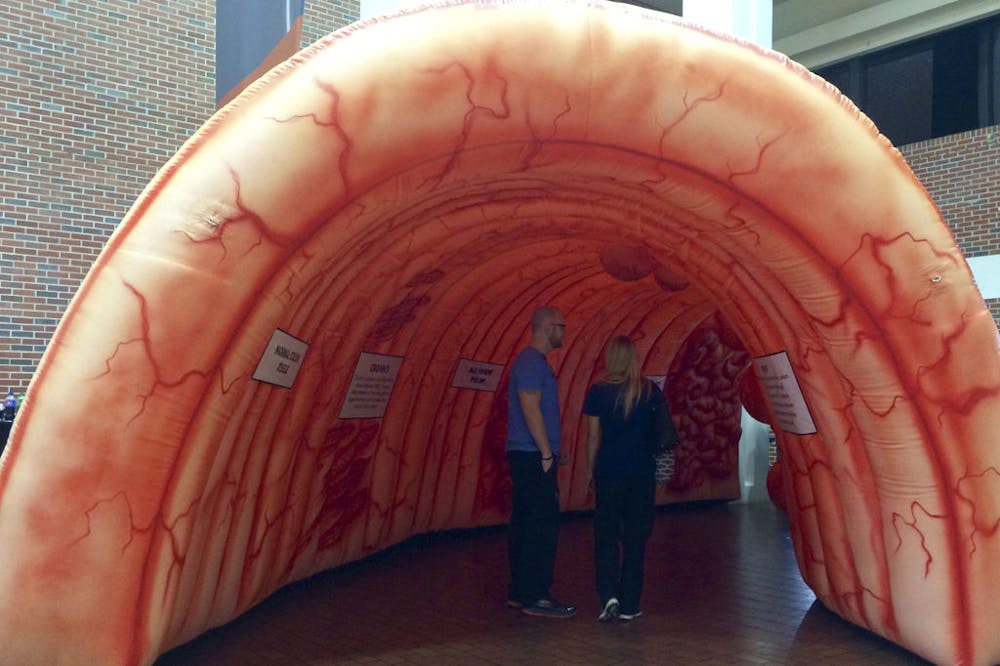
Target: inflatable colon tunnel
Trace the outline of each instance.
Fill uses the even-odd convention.
[[[537,305],[553,304],[567,315],[567,346],[551,357],[560,382],[566,445],[574,463],[561,471],[564,509],[588,509],[580,404],[609,337],[623,332],[637,339],[646,373],[678,375],[725,347],[715,378],[690,380],[674,418],[700,443],[732,440],[730,395],[774,426],[781,456],[768,485],[788,514],[801,575],[827,608],[939,664],[988,664],[1000,661],[1000,495],[997,484],[1000,368],[995,324],[941,215],[896,150],[837,90],[783,56],[655,14],[608,3],[448,2],[338,31],[284,63],[212,118],[155,177],[109,241],[63,318],[35,377],[0,467],[0,631],[4,664],[149,664],[163,651],[233,618],[285,584],[431,530],[503,523],[506,519],[502,372],[527,339],[527,319]],[[682,353],[695,332],[717,342]]]

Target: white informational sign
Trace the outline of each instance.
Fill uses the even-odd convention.
[[[756,358],[753,361],[758,376],[769,398],[780,428],[786,432],[803,435],[816,433],[816,429],[786,352],[779,352],[767,356]]]
[[[255,380],[288,388],[292,387],[309,346],[307,343],[277,328],[272,335],[267,348],[263,354],[252,377]]]
[[[504,366],[490,363],[464,359],[460,359],[451,386],[457,388],[464,388],[484,391],[495,392],[503,374]]]
[[[381,418],[384,414],[391,395],[394,384],[404,357],[362,352],[359,357],[353,377],[339,415],[343,419],[366,418]]]

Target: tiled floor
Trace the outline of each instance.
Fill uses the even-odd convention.
[[[847,664],[893,665],[926,663],[906,651],[833,615],[820,605],[798,575],[784,515],[768,504],[718,504],[661,509],[648,550],[643,617],[630,624],[597,623],[598,602],[593,591],[590,520],[588,515],[565,516],[561,533],[555,594],[581,608],[576,618],[565,620],[530,618],[505,607],[506,561],[504,527],[418,537],[360,563],[351,564],[288,587],[237,620],[163,656],[155,666],[264,666],[350,664]]]

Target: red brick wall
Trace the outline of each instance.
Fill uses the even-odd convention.
[[[1000,298],[993,298],[989,299],[984,299],[993,317],[999,328],[1000,328]]]
[[[34,0],[0,2],[0,151],[4,172],[0,185],[0,389],[24,390],[67,304],[116,225],[158,169],[214,111],[215,0]],[[304,44],[358,19],[359,0],[307,0],[303,33]]]
[[[959,245],[967,257],[1000,254],[1000,136],[1000,127],[994,126],[903,146],[900,150],[935,201],[954,232]]]
[[[24,390],[68,302],[115,226],[157,170],[214,111],[214,0],[24,0],[0,2],[0,148],[4,172],[0,185],[0,389]],[[997,190],[989,186],[998,180],[998,127],[907,146],[903,151],[955,229],[960,244],[971,256],[1000,252]],[[303,43],[307,43],[358,18],[360,0],[306,0]],[[1000,318],[1000,300],[989,304]]]
[[[1000,254],[1000,135],[1000,125],[903,146],[900,150],[938,205],[944,217],[953,231],[960,248],[967,257],[973,257]],[[996,323],[1000,326],[1000,299],[986,299]]]

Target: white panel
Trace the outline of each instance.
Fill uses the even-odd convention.
[[[888,0],[872,7],[775,39],[774,48],[807,67],[814,68],[911,40],[979,19],[1000,12],[1000,0]]]
[[[1000,298],[1000,255],[991,256],[968,258],[967,260],[971,270],[984,299],[993,299]]]
[[[776,39],[785,36],[803,31],[810,28],[842,18],[846,16],[872,7],[888,0],[839,0],[827,2],[817,2],[817,0],[774,0],[774,32]]]

